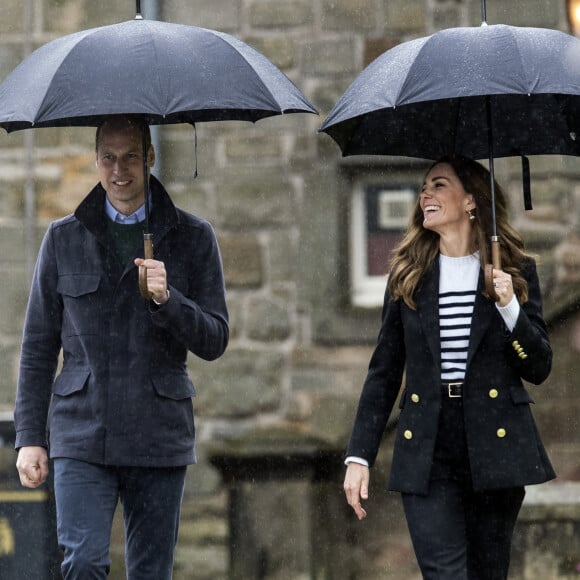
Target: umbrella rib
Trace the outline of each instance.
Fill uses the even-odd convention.
[[[263,81],[259,74],[256,71],[255,67],[248,59],[245,54],[244,55],[234,43],[240,42],[236,38],[227,36],[217,31],[213,31],[215,36],[235,50],[247,65],[251,72],[259,81],[265,91],[270,96],[272,100],[278,107],[281,113],[285,113],[278,100],[268,86]],[[256,57],[258,61],[262,61],[265,66],[271,63],[257,51],[251,47],[256,53]]]
[[[155,65],[154,69],[155,73],[155,79],[157,86],[158,95],[162,95],[162,100],[165,104],[165,112],[167,112],[168,106],[168,92],[164,88],[159,75],[159,65],[158,54],[156,49],[156,45],[154,36],[148,28],[149,45],[153,47],[153,56],[155,60]],[[144,25],[148,26],[147,22],[145,19],[140,22]]]

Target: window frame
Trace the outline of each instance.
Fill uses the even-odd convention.
[[[382,306],[387,282],[387,274],[381,275],[368,275],[368,239],[369,235],[368,196],[369,190],[378,188],[377,195],[383,195],[392,196],[397,201],[403,201],[407,200],[411,211],[418,194],[418,189],[408,182],[394,181],[385,176],[375,176],[368,174],[353,179],[349,207],[350,222],[349,227],[349,266],[350,288],[350,303],[352,307],[368,309]],[[410,214],[401,219],[400,227],[389,227],[388,231],[399,232],[402,236],[408,225]]]

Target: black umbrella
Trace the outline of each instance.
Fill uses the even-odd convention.
[[[495,218],[494,157],[521,156],[524,163],[526,209],[532,209],[526,155],[539,154],[580,155],[580,40],[556,30],[485,24],[485,2],[482,6],[483,24],[479,27],[450,28],[426,37],[403,43],[386,52],[369,65],[354,81],[330,112],[320,130],[327,133],[339,144],[344,156],[361,154],[410,156],[436,160],[446,154],[459,154],[474,159],[488,158],[491,176],[493,224],[492,239],[492,267],[501,268]],[[487,273],[488,293],[494,297],[490,266]]]
[[[34,127],[81,126],[98,126],[106,116],[124,114],[140,115],[148,124],[194,123],[206,121],[239,120],[255,121],[274,115],[301,112],[316,113],[315,109],[293,83],[263,55],[235,37],[214,30],[143,19],[140,13],[140,4],[137,0],[137,17],[133,20],[74,33],[48,43],[31,54],[0,84],[0,126],[9,132]],[[145,257],[153,257],[151,235],[148,230],[148,191],[145,195],[146,210]],[[148,170],[144,154],[144,172]],[[148,292],[142,287],[142,293],[148,297]]]

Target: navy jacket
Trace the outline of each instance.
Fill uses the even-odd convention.
[[[149,228],[153,235],[155,259],[165,262],[171,299],[160,308],[140,297],[138,286],[138,270],[132,262],[123,265],[116,256],[107,232],[104,189],[98,184],[71,215],[52,223],[45,236],[38,257],[25,321],[15,413],[16,447],[35,445],[48,446],[52,457],[66,457],[109,465],[142,466],[178,466],[195,462],[193,404],[194,388],[186,367],[188,351],[206,360],[217,359],[224,351],[228,341],[228,318],[220,253],[213,230],[208,223],[175,207],[160,183],[151,176],[152,212]],[[61,348],[63,366],[55,380]],[[135,257],[142,257],[144,250],[136,247]]]
[[[530,259],[521,272],[529,284],[529,300],[522,306],[513,332],[508,331],[494,303],[482,295],[483,270],[480,275],[473,315],[465,379],[463,404],[467,444],[473,484],[476,490],[512,487],[540,483],[555,477],[530,410],[532,399],[521,379],[538,385],[547,378],[551,370],[552,354],[542,313],[540,289],[534,262]],[[388,418],[396,402],[405,373],[405,382],[399,405],[401,410],[398,424],[389,485],[390,490],[427,495],[438,427],[441,399],[440,341],[438,307],[439,263],[437,259],[425,276],[415,295],[417,310],[412,310],[400,300],[394,302],[386,294],[381,329],[362,392],[347,455],[362,457],[373,465]]]

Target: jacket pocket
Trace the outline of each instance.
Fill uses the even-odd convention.
[[[53,389],[54,394],[62,396],[68,396],[84,389],[90,375],[90,369],[80,369],[72,371],[65,371],[58,376],[54,382]]]
[[[534,404],[535,402],[527,390],[522,386],[511,386],[510,389],[510,395],[513,403],[517,405],[522,404]]]
[[[98,289],[100,282],[100,276],[95,274],[69,274],[69,275],[60,275],[57,284],[57,291],[62,294],[74,298],[79,297],[83,295],[93,293]]]
[[[195,390],[192,382],[187,373],[182,373],[168,372],[161,375],[156,375],[151,378],[155,390],[158,395],[167,398],[175,400],[180,400],[190,398],[195,396]]]

